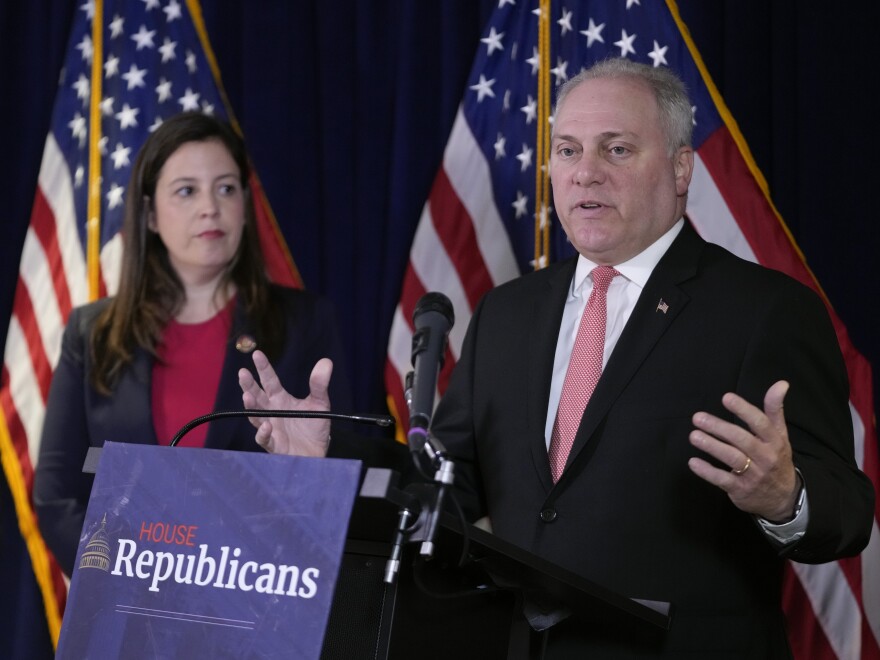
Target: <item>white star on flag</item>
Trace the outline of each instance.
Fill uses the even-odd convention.
[[[636,54],[633,44],[636,37],[635,33],[631,36],[627,34],[627,32],[624,28],[621,32],[621,39],[613,43],[620,48],[620,57],[625,57],[629,53]]]
[[[120,129],[124,129],[138,125],[137,116],[140,111],[139,109],[130,107],[128,103],[124,103],[121,111],[114,116],[120,122]]]
[[[604,40],[601,34],[606,24],[604,23],[596,25],[593,19],[589,17],[588,29],[580,31],[581,34],[587,37],[587,47],[589,48],[596,42],[604,43]]]
[[[537,112],[537,101],[530,96],[532,95],[528,95],[528,101],[526,105],[521,108],[521,110],[526,116],[526,124],[531,124],[535,120]]]
[[[161,61],[165,63],[175,58],[175,49],[177,45],[176,42],[171,41],[167,36],[163,43],[159,48],[159,50],[162,55]]]
[[[127,87],[128,91],[145,86],[144,78],[147,73],[147,69],[138,69],[136,65],[132,63],[128,72],[121,76],[127,83]]]
[[[503,46],[500,39],[505,35],[502,33],[496,33],[494,29],[492,29],[487,37],[481,39],[481,42],[487,45],[487,54],[490,55],[496,50],[503,50]]]
[[[478,95],[478,102],[480,102],[487,96],[495,98],[495,94],[492,89],[496,79],[486,80],[485,76],[481,75],[479,81],[477,84],[470,86],[470,89],[476,91]]]
[[[656,40],[654,40],[654,48],[648,55],[651,59],[655,68],[664,65],[668,64],[665,57],[668,47],[666,46],[662,47],[661,48]]]
[[[137,44],[136,49],[140,50],[144,48],[154,48],[153,38],[156,34],[156,30],[147,30],[146,25],[141,25],[139,31],[130,37]]]
[[[525,171],[532,165],[533,149],[528,146],[527,144],[523,144],[523,148],[521,152],[515,158],[520,161],[521,165],[521,171]]]
[[[182,111],[199,110],[199,97],[200,95],[189,88],[187,88],[185,94],[178,101]]]

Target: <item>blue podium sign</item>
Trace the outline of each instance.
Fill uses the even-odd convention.
[[[360,473],[360,461],[286,457],[255,453],[106,442],[103,449],[84,524],[56,656],[58,660],[118,658],[284,658],[309,660],[319,659]]]

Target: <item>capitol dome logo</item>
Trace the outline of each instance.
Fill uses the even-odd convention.
[[[102,520],[100,528],[92,535],[82,554],[79,565],[79,569],[90,568],[99,569],[109,573],[110,562],[111,564],[110,545],[110,540],[106,531],[106,512]]]

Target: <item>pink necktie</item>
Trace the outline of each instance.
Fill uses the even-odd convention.
[[[580,323],[564,381],[557,414],[552,432],[549,453],[549,459],[554,483],[558,481],[563,471],[585,408],[602,372],[607,312],[607,291],[611,280],[620,273],[610,266],[599,266],[592,270],[593,287]]]

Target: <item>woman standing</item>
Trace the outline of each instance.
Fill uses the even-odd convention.
[[[250,353],[256,348],[273,357],[280,375],[306,396],[310,371],[319,359],[329,357],[337,366],[331,394],[336,409],[347,410],[350,400],[341,365],[341,348],[331,306],[313,294],[270,284],[264,271],[248,183],[249,169],[244,143],[227,123],[199,113],[184,113],[165,121],[145,142],[135,163],[127,193],[123,230],[124,254],[118,295],[74,309],[65,328],[60,359],[51,384],[34,486],[34,500],[42,535],[65,573],[71,576],[93,477],[81,472],[88,448],[107,441],[165,445],[185,423],[212,410],[241,409],[237,372],[250,363]],[[248,419],[234,418],[196,427],[181,440],[180,445],[258,451]]]

